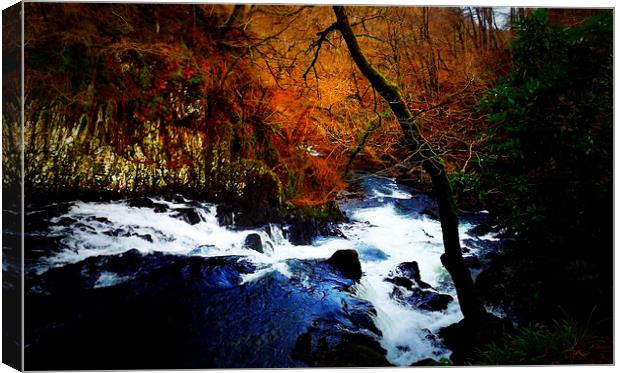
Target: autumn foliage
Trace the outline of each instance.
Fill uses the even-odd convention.
[[[26,4],[26,188],[42,191],[95,190],[130,192],[194,189],[213,199],[230,199],[243,193],[246,176],[270,172],[278,176],[283,198],[299,204],[317,204],[332,200],[343,187],[346,174],[353,169],[390,170],[410,159],[398,128],[387,107],[353,64],[339,35],[328,30],[334,19],[329,7],[293,6],[30,3]],[[475,133],[485,123],[474,110],[479,96],[507,66],[502,48],[511,34],[487,24],[493,14],[465,8],[355,7],[352,20],[363,47],[380,71],[402,88],[403,95],[423,124],[423,132],[436,148],[442,149],[450,170],[466,168],[477,150]]]

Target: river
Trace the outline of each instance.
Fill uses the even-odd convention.
[[[431,197],[387,178],[360,173],[361,195],[339,199],[339,205],[350,221],[339,224],[340,237],[318,237],[309,245],[293,245],[287,240],[286,225],[269,225],[245,231],[219,225],[214,204],[177,197],[151,197],[145,207],[134,206],[126,200],[52,203],[27,207],[26,268],[26,369],[69,369],[259,367],[292,367],[315,366],[306,357],[357,335],[378,342],[391,365],[407,366],[424,359],[449,359],[450,353],[437,335],[438,330],[462,319],[453,285],[439,258],[443,250],[440,224],[434,215],[435,205]],[[488,214],[484,212],[462,214],[459,228],[462,245],[474,278],[502,243],[495,233],[488,233]],[[343,278],[323,262],[337,250],[352,249],[358,252],[363,273],[359,282]],[[418,282],[405,273],[413,260],[418,263]],[[260,236],[259,252],[247,246],[248,235]],[[310,355],[299,352],[304,341],[309,340]]]

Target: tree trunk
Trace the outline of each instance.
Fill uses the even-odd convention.
[[[431,178],[439,209],[444,245],[444,253],[441,257],[441,261],[448,271],[454,282],[462,313],[466,319],[474,320],[481,319],[487,314],[482,302],[475,291],[473,281],[468,270],[464,264],[460,244],[458,229],[458,217],[452,191],[445,171],[443,162],[422,136],[417,122],[400,94],[398,87],[390,82],[377,71],[366,58],[359,45],[351,27],[343,6],[333,6],[337,19],[338,29],[342,35],[353,59],[359,69],[375,89],[388,103],[397,119],[409,145],[417,156],[417,160],[421,162],[424,168]]]
[[[479,43],[477,31],[477,26],[474,17],[473,9],[470,7],[468,8],[469,12],[469,16],[472,29],[473,39],[475,48],[478,49],[479,45]]]

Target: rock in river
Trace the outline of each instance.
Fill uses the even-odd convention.
[[[255,233],[251,233],[245,238],[244,245],[245,248],[253,250],[258,252],[263,253],[264,251],[262,240],[259,234]]]
[[[168,210],[166,205],[161,203],[154,202],[150,198],[146,197],[138,197],[132,198],[127,200],[128,205],[131,207],[145,208],[149,208],[154,209],[154,211],[158,213],[165,212]]]
[[[404,262],[398,265],[397,270],[399,272],[405,277],[409,279],[413,280],[417,283],[420,288],[430,288],[431,286],[425,282],[421,280],[420,270],[417,262],[413,261],[411,262]]]
[[[195,225],[201,222],[202,220],[200,216],[196,210],[192,208],[181,208],[183,209],[178,209],[176,213],[172,216],[176,218],[179,218],[184,221],[191,225]]]
[[[362,270],[357,251],[349,249],[345,250],[339,250],[334,253],[326,262],[336,269],[340,271],[343,277],[356,280],[360,279],[362,275]]]

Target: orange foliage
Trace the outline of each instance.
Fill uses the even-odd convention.
[[[39,98],[31,108],[48,101],[67,111],[67,125],[76,127],[84,110],[89,110],[88,133],[105,139],[121,155],[136,144],[141,145],[144,159],[132,162],[156,163],[169,170],[181,170],[200,154],[202,162],[211,162],[213,148],[232,161],[242,159],[260,160],[279,176],[292,202],[311,205],[332,199],[343,186],[342,174],[355,148],[363,147],[354,166],[384,168],[406,158],[409,152],[401,146],[401,131],[385,105],[358,71],[337,31],[328,35],[314,61],[319,32],[328,28],[335,20],[330,7],[201,5],[53,4],[28,3],[27,50],[28,69],[27,96]],[[500,74],[505,63],[499,50],[477,45],[476,28],[462,8],[358,7],[350,9],[360,43],[374,65],[389,79],[399,85],[412,110],[418,114],[425,136],[445,153],[451,167],[459,169],[471,154],[475,140],[472,133],[484,123],[473,109],[481,92]],[[102,129],[94,125],[101,109],[112,114]],[[502,46],[510,35],[499,30],[491,35]],[[144,140],[154,134],[158,147],[145,146]]]

